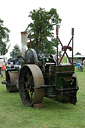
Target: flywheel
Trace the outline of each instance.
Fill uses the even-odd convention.
[[[19,90],[21,99],[24,105],[29,106],[33,106],[33,104],[35,104],[42,103],[42,102],[44,95],[44,89],[39,87],[42,87],[40,86],[45,84],[44,83],[43,75],[40,69],[37,65],[33,64],[28,64],[26,65],[25,65],[21,68],[19,78]]]

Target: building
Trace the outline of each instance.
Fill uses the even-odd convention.
[[[82,63],[83,61],[84,59],[85,61],[85,55],[74,55],[73,58],[73,62],[74,64],[78,63]],[[70,60],[72,61],[72,57],[73,56],[69,55]],[[69,63],[68,57],[67,59],[67,63]]]

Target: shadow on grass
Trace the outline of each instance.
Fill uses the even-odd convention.
[[[45,110],[46,109],[53,109],[51,110],[56,109],[60,109],[58,110],[63,109],[72,109],[76,106],[70,103],[66,103],[68,102],[62,103],[51,99],[45,98],[44,98],[43,102]]]

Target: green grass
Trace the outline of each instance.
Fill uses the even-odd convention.
[[[4,78],[5,80],[5,75],[2,79],[0,76],[0,128],[85,128],[85,71],[83,72],[79,72],[76,68],[76,73],[78,78],[79,88],[78,95],[77,93],[78,101],[76,105],[73,105],[69,103],[60,103],[56,101],[45,98],[44,98],[43,102],[44,106],[44,109],[34,109],[31,107],[27,107],[22,104],[18,91],[17,93],[8,93],[6,90],[6,89],[5,85],[2,85],[1,82]]]
[[[62,63],[63,61],[63,63],[67,63],[67,57],[63,57]]]

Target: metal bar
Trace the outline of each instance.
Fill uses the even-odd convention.
[[[67,53],[65,52],[66,55],[69,60],[70,63],[72,64],[72,63]]]
[[[72,28],[72,66],[73,64],[73,48],[74,36],[74,28]]]
[[[57,64],[58,66],[61,62],[65,54],[66,54],[67,57],[70,63],[73,65],[73,40],[74,32],[74,28],[72,28],[72,37],[69,42],[67,46],[69,46],[72,40],[72,63],[66,51],[68,49],[65,50],[59,62],[58,61],[58,41],[59,41],[63,49],[63,45],[58,36],[58,32],[59,34],[58,29],[58,25],[56,29],[56,33],[57,45]]]
[[[65,54],[65,52],[64,52],[60,60],[59,64],[60,64]]]
[[[68,47],[70,45],[72,38],[71,38],[68,44]]]
[[[63,47],[62,43],[58,37],[58,39],[59,41],[62,47]]]
[[[57,45],[57,66],[58,64],[58,25],[56,28],[56,33]]]

